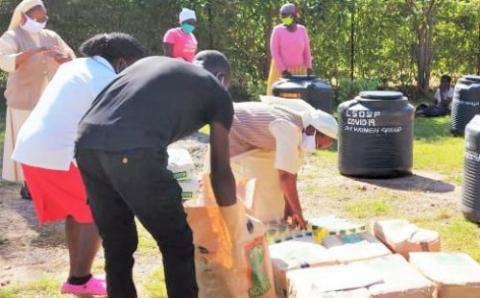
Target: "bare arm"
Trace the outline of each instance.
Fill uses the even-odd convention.
[[[173,44],[168,43],[164,43],[164,55],[168,57],[173,57]]]
[[[41,48],[30,49],[19,53],[16,57],[15,62],[15,68],[17,69],[20,67],[27,61],[32,57],[37,54],[44,54],[52,50],[50,49],[45,47],[41,47]]]
[[[300,228],[305,229],[306,225],[303,216],[301,205],[299,199],[297,188],[297,175],[281,170],[278,170],[279,174],[280,185],[281,189],[284,194],[286,201],[287,207],[292,213],[292,217],[294,221]]]
[[[226,207],[234,205],[236,202],[236,187],[234,177],[230,165],[229,142],[228,136],[229,132],[222,124],[215,122],[211,126],[210,138],[211,150],[211,178],[213,190],[218,204],[221,207]]]

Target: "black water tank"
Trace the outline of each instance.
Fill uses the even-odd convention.
[[[466,127],[465,134],[465,145],[464,168],[464,176],[462,202],[462,211],[469,220],[480,223],[480,143],[480,116],[475,116]]]
[[[326,82],[317,78],[316,76],[300,75],[294,75],[287,78],[283,78],[275,83],[272,88],[273,90],[273,95],[286,98],[300,98],[304,100],[314,107],[314,108],[322,110],[328,113],[332,113],[333,95],[333,91],[330,85]]]
[[[401,92],[387,91],[364,91],[354,99],[343,103],[338,107],[339,117],[339,138],[338,142],[339,158],[339,170],[342,175],[372,178],[392,178],[411,174],[413,159],[413,131],[414,107],[409,104],[408,100]]]
[[[457,82],[452,103],[452,113],[451,132],[455,135],[463,135],[467,124],[472,120],[475,115],[480,113],[480,76],[467,75],[463,77]]]

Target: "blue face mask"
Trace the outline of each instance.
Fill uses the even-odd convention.
[[[182,25],[181,23],[181,27],[184,32],[189,33],[193,33],[195,29],[195,26],[192,25],[187,23],[183,23]]]

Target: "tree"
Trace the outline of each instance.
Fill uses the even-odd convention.
[[[417,88],[425,94],[428,93],[433,55],[433,38],[437,13],[439,5],[438,0],[405,0],[406,5],[410,13],[412,26],[417,38],[417,42],[415,46],[415,55],[417,67]]]

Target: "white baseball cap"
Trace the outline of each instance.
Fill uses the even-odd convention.
[[[313,126],[316,130],[333,139],[337,139],[338,131],[338,124],[335,118],[331,115],[323,111],[319,110],[309,111],[303,113],[302,118],[304,127],[310,126],[309,125]]]

